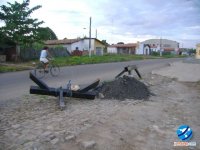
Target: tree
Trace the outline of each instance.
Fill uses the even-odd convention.
[[[106,46],[108,46],[109,45],[106,40],[102,40],[101,42]]]
[[[39,30],[39,38],[43,40],[57,40],[58,39],[56,35],[53,31],[54,30],[52,30],[48,27],[44,28],[39,28],[38,32]]]
[[[103,51],[105,52],[103,53],[107,53],[107,48],[109,45],[106,40],[102,40],[101,42],[105,45],[105,47]]]
[[[116,44],[124,44],[124,42],[119,42]]]
[[[0,33],[2,33],[11,40],[15,42],[17,46],[17,53],[19,56],[20,48],[19,46],[23,44],[30,44],[40,39],[38,30],[40,25],[45,22],[41,21],[38,21],[38,19],[32,19],[30,16],[33,12],[41,7],[40,5],[30,8],[28,7],[30,2],[30,0],[25,0],[21,3],[19,3],[15,1],[14,4],[7,2],[8,6],[4,5],[0,6],[0,20],[2,20],[5,24],[5,26],[1,27],[0,28]]]

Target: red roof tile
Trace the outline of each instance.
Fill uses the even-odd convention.
[[[135,43],[130,43],[126,44],[115,44],[108,46],[111,47],[124,48],[136,47],[138,45]]]
[[[174,51],[176,49],[174,48],[164,48],[164,51]]]
[[[47,45],[51,45],[64,44],[70,44],[76,42],[77,42],[81,39],[64,39],[62,40],[49,40],[45,41],[46,46]]]

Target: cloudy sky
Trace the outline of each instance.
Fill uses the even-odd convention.
[[[97,37],[101,40],[107,40],[107,42],[111,44],[119,42],[129,43],[132,42],[142,41],[153,38],[160,38],[174,40],[180,43],[180,47],[195,47],[196,43],[200,42],[200,0],[125,0],[30,0],[30,7],[41,5],[42,7],[34,12],[32,16],[33,18],[37,18],[46,22],[41,26],[48,26],[55,32],[59,39],[68,38],[75,38],[89,35],[89,18],[92,17],[92,37],[95,37],[96,31],[97,29]],[[0,4],[6,4],[6,2],[14,2],[14,0],[1,0]],[[17,0],[18,2],[22,2],[22,0]]]

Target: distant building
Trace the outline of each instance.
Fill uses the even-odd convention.
[[[45,46],[46,45],[50,47],[61,46],[67,49],[69,51],[67,52],[73,53],[75,51],[88,52],[89,50],[89,38],[78,38],[76,39],[71,39],[55,40],[49,40],[45,42]],[[103,43],[99,40],[95,38],[91,38],[91,52],[96,55],[103,55],[103,51],[105,47],[104,43]]]
[[[179,44],[178,42],[166,39],[150,39],[142,42],[138,42],[137,45],[136,55],[137,54],[141,54],[148,55],[152,53],[150,52],[158,52],[162,51],[167,52],[175,52],[177,53],[179,49]]]
[[[16,43],[15,43],[12,41],[8,39],[6,39],[3,41],[0,40],[0,62],[11,61],[16,61],[17,59],[17,52]]]
[[[196,45],[196,59],[200,59],[200,43]]]
[[[136,53],[136,49],[137,45],[136,43],[129,43],[127,44],[114,44],[107,47],[107,51],[108,53],[123,54],[134,54]]]

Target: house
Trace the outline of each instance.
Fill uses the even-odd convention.
[[[119,44],[115,44],[108,46],[107,51],[108,53],[125,54],[136,54],[149,55],[153,52],[161,52],[159,51],[178,53],[179,48],[179,44],[178,42],[166,39],[151,39],[141,42],[125,44],[121,43]]]
[[[196,46],[196,59],[200,59],[200,44],[199,42]]]
[[[16,61],[17,59],[17,53],[16,44],[10,40],[8,39],[4,39],[6,40],[1,40],[0,43],[0,62],[11,61]]]
[[[89,51],[89,43],[90,39],[88,38],[78,38],[76,39],[71,39],[55,40],[49,40],[45,42],[45,46],[46,45],[50,47],[61,46],[67,49],[71,54],[75,51],[81,51],[83,53],[88,53]],[[99,55],[103,55],[103,51],[105,47],[104,43],[103,43],[99,40],[95,38],[91,38],[91,47],[90,49],[92,54]]]
[[[179,44],[178,42],[166,39],[150,39],[142,42],[138,42],[137,45],[136,54],[141,54],[148,55],[152,53],[150,52],[158,52],[162,51],[167,52],[173,52],[178,53],[179,48]]]
[[[108,53],[123,54],[135,54],[135,52],[137,45],[136,43],[130,43],[126,44],[114,44],[107,47],[107,51]]]

